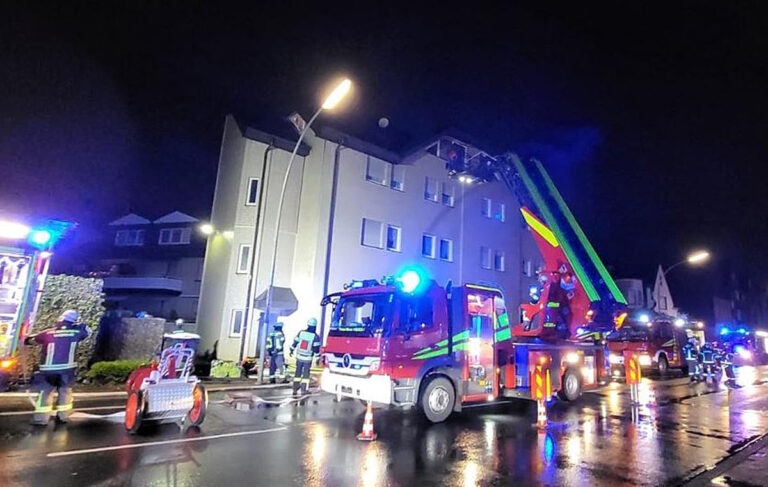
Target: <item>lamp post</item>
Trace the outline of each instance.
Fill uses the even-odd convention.
[[[699,250],[691,253],[684,259],[668,267],[663,271],[663,275],[666,277],[667,273],[673,269],[683,264],[687,263],[691,265],[698,265],[703,263],[707,261],[711,256],[709,252],[705,250]]]
[[[281,188],[276,215],[275,231],[273,241],[273,250],[271,258],[270,274],[266,297],[264,316],[264,321],[259,330],[259,382],[263,382],[264,376],[264,351],[266,339],[266,331],[270,325],[274,282],[276,270],[277,247],[280,229],[281,214],[290,173],[298,150],[308,130],[322,111],[334,109],[338,104],[349,92],[352,84],[349,79],[343,79],[326,98],[322,104],[302,129],[290,157]]]

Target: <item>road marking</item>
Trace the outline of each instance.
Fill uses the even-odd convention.
[[[124,405],[118,405],[114,406],[98,406],[92,407],[76,408],[72,410],[72,412],[85,411],[91,411],[113,409],[120,409],[124,408]],[[34,410],[27,410],[23,411],[0,412],[0,416],[28,415],[34,414]]]
[[[121,445],[58,452],[52,452],[45,455],[50,458],[69,456],[127,449],[133,449],[153,446],[204,441],[222,438],[257,435],[258,434],[274,432],[286,430],[286,427],[279,427],[262,430],[258,430],[228,433],[199,437],[149,442]]]

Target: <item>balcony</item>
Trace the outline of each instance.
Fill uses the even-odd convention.
[[[103,288],[105,292],[142,292],[174,294],[180,294],[182,291],[182,280],[178,279],[162,277],[105,277],[103,280],[104,283]]]

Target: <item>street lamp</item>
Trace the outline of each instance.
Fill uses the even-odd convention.
[[[198,228],[200,232],[204,235],[208,236],[214,233],[215,229],[213,225],[209,223],[202,223]]]
[[[684,259],[668,267],[663,273],[665,275],[674,268],[686,263],[692,265],[697,265],[702,264],[708,260],[711,256],[709,252],[705,250],[699,250],[691,253]]]
[[[265,310],[265,318],[262,326],[259,330],[259,381],[263,383],[264,373],[264,352],[266,337],[266,331],[269,326],[276,266],[277,247],[281,220],[281,214],[290,173],[298,150],[309,128],[323,110],[333,110],[350,91],[352,85],[351,80],[344,78],[325,99],[322,104],[302,129],[290,157],[282,184],[276,215],[275,232],[273,242],[273,250],[271,260],[270,274],[266,297]]]

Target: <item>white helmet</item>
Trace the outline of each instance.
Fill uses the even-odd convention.
[[[64,322],[74,323],[78,321],[79,317],[78,311],[74,310],[66,310],[59,316],[59,321]]]

